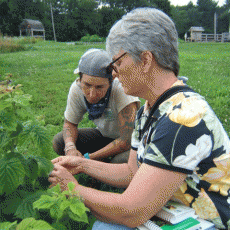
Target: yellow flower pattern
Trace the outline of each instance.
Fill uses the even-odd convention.
[[[198,101],[196,97],[190,97],[184,99],[181,104],[181,108],[178,108],[172,111],[169,115],[170,120],[176,123],[189,127],[193,127],[197,125],[201,120],[203,118],[206,111],[205,107],[206,103],[203,103],[199,101],[199,103],[197,103]]]
[[[212,221],[218,229],[230,229],[230,141],[228,136],[219,120],[203,97],[196,93],[192,92],[180,92],[171,97],[160,105],[156,114],[158,120],[153,123],[145,137],[148,135],[148,142],[143,138],[139,140],[140,131],[146,121],[149,108],[148,102],[146,102],[144,112],[136,121],[132,142],[132,147],[137,149],[137,159],[138,163],[146,163],[154,166],[185,173],[188,175],[185,181],[182,185],[174,194],[171,199],[185,204],[194,208],[199,217]],[[172,86],[183,85],[183,81],[178,81]]]
[[[190,204],[194,198],[194,197],[187,193],[187,194],[185,193],[187,189],[187,184],[185,181],[182,186],[175,192],[172,198],[172,200],[178,201],[188,206],[190,206]]]
[[[201,179],[206,181],[210,183],[211,185],[209,189],[209,191],[218,192],[223,196],[227,196],[228,195],[228,191],[230,188],[230,155],[229,153],[223,155],[218,158],[216,158],[213,160],[216,166],[217,167],[210,168],[207,173],[202,176]]]

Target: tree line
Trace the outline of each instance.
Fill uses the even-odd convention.
[[[45,28],[46,36],[46,40],[54,40],[51,11],[53,15],[55,31],[57,41],[63,42],[68,41],[77,41],[87,34],[92,35],[96,34],[102,37],[106,37],[112,25],[126,13],[137,7],[154,7],[160,9],[169,15],[175,22],[178,32],[180,38],[183,38],[184,34],[189,30],[191,26],[201,26],[205,29],[205,33],[214,33],[214,14],[217,13],[217,33],[228,32],[229,28],[230,12],[230,0],[226,0],[224,5],[220,7],[217,4],[214,0],[197,0],[197,5],[195,5],[191,2],[184,6],[171,6],[169,0],[83,0],[61,0],[57,1],[53,0],[0,0],[0,32],[5,35],[14,36],[19,36],[19,26],[23,19],[32,19],[41,21]]]

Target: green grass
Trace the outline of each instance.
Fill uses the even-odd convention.
[[[57,132],[62,130],[67,97],[70,85],[77,78],[73,73],[74,69],[78,67],[78,62],[82,54],[89,48],[105,48],[105,44],[101,44],[93,43],[84,45],[80,43],[74,45],[63,43],[58,43],[47,41],[41,41],[34,44],[25,44],[26,51],[0,54],[0,74],[4,75],[10,72],[13,76],[13,80],[15,84],[22,84],[24,93],[33,95],[32,107],[35,111],[37,115],[44,117],[46,124],[51,124],[56,126],[53,135]],[[194,89],[206,98],[220,119],[230,136],[230,115],[229,111],[230,105],[230,100],[229,96],[230,90],[230,72],[229,68],[230,58],[230,43],[188,43],[180,42],[179,46],[180,52],[180,58],[181,68],[180,75],[189,77],[188,84]],[[79,127],[95,126],[86,116],[85,116]],[[142,99],[142,104],[145,102]],[[93,223],[94,219],[90,222]]]
[[[43,115],[47,124],[51,124],[57,126],[60,131],[64,120],[63,114],[64,114],[69,87],[76,77],[73,73],[74,69],[78,67],[78,62],[82,54],[89,48],[105,48],[105,44],[100,44],[94,43],[85,45],[81,44],[73,45],[64,43],[45,41],[41,41],[34,44],[26,45],[27,50],[19,52],[1,54],[0,59],[0,74],[8,73],[12,73],[16,83],[23,84],[25,93],[33,95],[33,107],[38,115]],[[199,93],[204,96],[218,116],[229,135],[230,133],[230,114],[229,116],[230,100],[229,96],[230,88],[230,72],[229,68],[230,58],[230,43],[185,43],[180,41],[179,47],[180,53],[180,60],[181,66],[180,75],[189,77],[188,84]],[[79,127],[95,126],[85,116]]]
[[[230,70],[229,66],[230,60],[230,43],[180,43],[180,58],[181,68],[180,75],[184,75],[189,77],[188,84],[199,93],[204,96],[215,112],[221,121],[229,136],[230,136],[230,114],[229,110],[230,106]]]

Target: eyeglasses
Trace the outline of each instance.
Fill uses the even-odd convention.
[[[118,71],[116,67],[115,65],[114,67],[114,63],[116,62],[121,58],[127,54],[127,52],[124,53],[119,57],[110,63],[106,68],[107,74],[112,74],[113,69],[116,73],[118,73]]]

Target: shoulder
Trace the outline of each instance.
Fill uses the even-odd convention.
[[[162,104],[159,108],[160,114],[166,114],[169,119],[174,122],[188,127],[193,127],[197,125],[205,116],[211,113],[213,114],[213,112],[210,107],[209,105],[202,96],[197,93],[191,92],[181,92],[173,96],[163,103]]]
[[[78,95],[82,94],[82,91],[80,87],[80,82],[77,80],[75,80],[71,85],[69,90],[69,94],[72,95]]]

